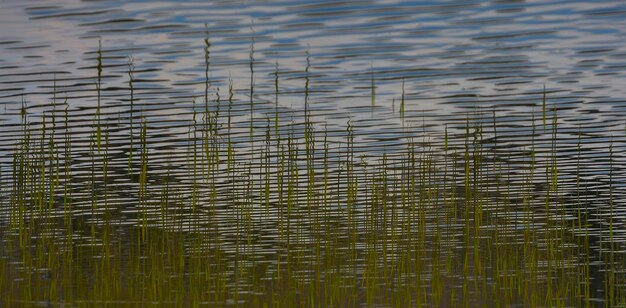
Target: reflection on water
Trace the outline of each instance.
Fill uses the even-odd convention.
[[[60,91],[69,97],[73,106],[94,106],[85,90],[93,88],[94,46],[103,41],[107,71],[105,86],[111,88],[106,97],[106,106],[114,111],[124,104],[113,89],[123,86],[127,59],[130,55],[135,59],[139,92],[154,103],[167,104],[161,97],[155,102],[156,93],[170,98],[203,94],[204,72],[203,40],[206,30],[210,32],[212,50],[210,78],[212,87],[224,90],[229,76],[234,80],[236,90],[248,95],[250,46],[254,42],[255,72],[253,82],[266,92],[254,92],[261,99],[269,99],[275,62],[279,61],[286,88],[302,89],[307,51],[311,57],[311,107],[349,112],[353,119],[367,119],[371,114],[359,110],[368,106],[370,70],[375,72],[379,113],[390,111],[392,98],[398,98],[401,79],[406,81],[407,111],[434,110],[439,118],[466,113],[465,107],[498,105],[508,112],[514,112],[522,104],[537,104],[544,83],[550,92],[551,101],[573,110],[571,122],[582,123],[618,120],[623,103],[624,29],[626,7],[621,2],[531,1],[438,1],[417,3],[388,1],[306,3],[299,1],[155,2],[101,1],[95,2],[40,1],[3,3],[2,33],[0,33],[2,102],[15,109],[15,99],[26,92],[30,101],[49,100],[52,81],[56,75]],[[301,92],[285,93],[280,106],[298,110],[302,108]],[[384,127],[397,124],[384,116],[368,125]]]
[[[424,302],[484,304],[491,293],[504,303],[557,305],[522,294],[499,297],[506,288],[554,290],[556,299],[571,287],[589,302],[619,303],[624,298],[623,251],[626,240],[625,113],[626,4],[614,1],[453,1],[409,2],[387,1],[345,2],[266,1],[160,2],[126,1],[38,1],[0,4],[0,135],[2,208],[0,219],[3,247],[33,247],[33,259],[43,258],[36,248],[54,241],[60,254],[70,251],[98,259],[117,254],[132,268],[134,257],[146,255],[163,263],[160,279],[179,284],[175,274],[194,272],[167,258],[181,252],[192,261],[200,251],[209,261],[198,267],[215,292],[205,303],[268,302],[259,294],[272,294],[286,272],[296,285],[319,284],[284,295],[294,304],[301,295],[327,290],[321,303],[343,303],[334,299],[358,293],[342,304],[419,305]],[[56,267],[25,263],[26,253],[0,258],[18,265],[16,272],[29,273]],[[162,237],[179,244],[162,260],[145,251],[164,249],[149,237]],[[62,303],[93,296],[65,295],[47,301]],[[95,263],[78,258],[87,272],[103,270]],[[381,302],[389,293],[409,301]],[[12,292],[27,302],[41,297]],[[503,264],[502,256],[523,265]],[[143,247],[132,242],[135,237],[147,242]],[[23,218],[28,224],[13,228]],[[579,277],[575,267],[586,268]]]

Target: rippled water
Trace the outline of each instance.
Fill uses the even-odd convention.
[[[523,179],[525,172],[514,167],[527,163],[532,141],[537,148],[538,162],[547,162],[550,148],[558,146],[559,178],[563,199],[572,198],[584,187],[593,235],[601,239],[606,232],[607,201],[613,203],[614,242],[625,243],[626,203],[626,143],[626,3],[619,1],[544,1],[502,0],[494,1],[320,1],[312,3],[304,1],[7,1],[0,3],[0,143],[3,174],[11,168],[11,154],[19,137],[22,105],[34,126],[40,127],[43,112],[61,114],[67,103],[73,137],[74,189],[81,190],[90,186],[89,131],[100,99],[102,119],[109,128],[111,141],[109,178],[114,185],[134,187],[126,172],[128,137],[125,128],[130,117],[129,62],[134,70],[133,116],[138,137],[140,117],[148,119],[152,173],[155,178],[172,176],[183,189],[188,188],[190,142],[195,110],[201,113],[207,100],[212,111],[232,115],[232,130],[220,132],[223,138],[231,137],[237,151],[237,174],[263,167],[263,161],[254,159],[264,143],[266,126],[278,116],[285,127],[281,134],[304,138],[303,113],[306,107],[316,128],[338,144],[330,153],[336,157],[343,155],[348,121],[354,130],[356,157],[364,164],[376,165],[383,152],[400,167],[407,142],[418,140],[420,147],[444,157],[441,151],[427,147],[429,142],[443,143],[446,126],[451,139],[451,147],[462,151],[466,119],[484,123],[484,145],[495,162],[506,162],[511,178]],[[273,220],[258,208],[258,252],[279,245]],[[137,224],[135,195],[122,189],[109,201],[120,208],[120,224]],[[222,176],[216,185],[223,205],[228,199],[235,179]],[[217,214],[227,238],[234,222],[226,204]],[[96,93],[99,44],[103,63],[101,98]],[[558,133],[552,134],[552,108],[558,111]],[[76,202],[87,210],[91,196],[77,196]],[[255,173],[248,180],[261,188],[265,179]],[[228,81],[232,79],[234,103],[228,104]],[[330,173],[342,174],[339,157]],[[278,103],[275,96],[276,70],[280,82]],[[537,181],[537,192],[545,191],[546,182]],[[205,57],[205,40],[210,41],[209,58]],[[249,198],[261,201],[260,193]],[[609,159],[609,142],[614,152]],[[450,233],[462,231],[451,226]],[[267,160],[277,164],[277,156]],[[226,240],[225,250],[233,249]],[[578,155],[579,140],[583,151]],[[404,113],[399,114],[404,99]]]
[[[212,45],[210,80],[212,87],[225,89],[228,76],[245,95],[250,79],[250,48],[254,44],[254,83],[261,91],[255,93],[259,100],[268,99],[267,86],[272,84],[275,61],[279,63],[284,86],[295,90],[281,99],[281,107],[302,110],[302,95],[294,89],[303,88],[307,51],[310,57],[311,106],[331,120],[349,113],[353,119],[369,119],[370,72],[374,72],[377,90],[376,121],[367,122],[369,127],[387,127],[396,123],[384,115],[392,110],[391,99],[399,96],[401,80],[405,80],[409,112],[426,112],[434,118],[449,118],[476,106],[496,106],[503,113],[539,103],[543,84],[547,88],[551,102],[571,111],[565,119],[576,123],[587,124],[599,122],[623,126],[624,76],[626,5],[619,1],[443,1],[417,2],[377,1],[350,2],[248,1],[177,2],[113,1],[81,2],[73,1],[2,2],[2,30],[0,34],[2,102],[8,110],[15,109],[15,102],[24,93],[31,102],[49,101],[52,82],[56,75],[59,90],[76,107],[93,107],[93,94],[95,51],[101,39],[105,57],[105,101],[110,113],[124,106],[117,88],[123,86],[128,56],[135,61],[138,92],[147,103],[169,106],[178,98],[204,94],[204,36],[208,29]]]

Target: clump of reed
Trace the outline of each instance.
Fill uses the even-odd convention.
[[[528,130],[530,145],[525,148],[502,147],[508,137],[499,131],[496,109],[468,114],[464,120],[445,124],[442,133],[417,131],[402,136],[404,149],[375,155],[361,149],[358,122],[348,121],[343,131],[329,130],[309,106],[310,62],[306,57],[304,113],[284,115],[279,109],[281,88],[278,63],[274,76],[274,110],[266,112],[264,121],[254,121],[254,109],[264,104],[254,101],[254,48],[251,49],[249,102],[239,100],[229,81],[228,98],[223,103],[219,91],[209,83],[210,41],[205,39],[205,86],[203,108],[194,101],[187,102],[192,112],[181,153],[157,148],[159,126],[147,112],[138,114],[133,63],[128,66],[130,110],[116,123],[102,112],[101,100],[105,52],[98,50],[96,87],[98,104],[87,132],[73,132],[73,111],[67,99],[57,110],[56,91],[50,110],[32,117],[23,103],[18,136],[9,165],[1,168],[2,208],[7,218],[0,226],[0,301],[5,306],[58,305],[105,305],[240,306],[263,307],[276,306],[345,307],[368,306],[423,307],[526,306],[618,306],[626,304],[625,246],[614,234],[625,222],[615,217],[613,142],[606,149],[608,184],[601,187],[607,202],[597,209],[589,207],[589,183],[582,183],[583,133],[577,132],[575,190],[563,186],[563,163],[559,150],[559,124],[556,104],[550,114],[544,89],[542,104],[542,129],[537,130],[534,111],[529,112],[533,120],[521,129]],[[248,105],[251,110],[245,136],[235,132],[234,112]],[[403,79],[399,119],[410,118]],[[372,67],[371,104],[374,113],[376,83]]]

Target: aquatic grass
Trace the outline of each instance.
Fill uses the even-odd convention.
[[[129,102],[130,106],[129,115],[129,141],[128,158],[128,162],[127,167],[129,175],[132,175],[132,168],[134,149],[134,104],[135,100],[134,79],[134,61],[132,57],[130,57],[128,63],[128,72]]]
[[[371,69],[371,111],[372,117],[374,112],[376,97],[376,88],[374,74],[374,69],[372,64]]]
[[[131,109],[128,128],[115,124],[103,110],[95,109],[86,132],[74,122],[82,111],[66,99],[61,123],[54,84],[52,104],[39,115],[30,115],[25,101],[20,108],[19,136],[12,150],[10,167],[0,166],[0,195],[8,213],[8,225],[0,225],[0,293],[6,306],[29,306],[39,303],[75,306],[89,305],[255,306],[355,307],[360,306],[588,306],[599,300],[605,306],[624,304],[624,247],[617,230],[624,225],[617,214],[617,144],[612,137],[606,147],[607,174],[602,183],[586,175],[583,162],[587,154],[582,126],[577,132],[575,180],[567,182],[559,135],[568,132],[567,123],[560,121],[556,103],[548,115],[545,99],[541,111],[525,113],[529,120],[521,128],[529,131],[528,145],[516,146],[495,110],[477,109],[454,121],[428,130],[424,116],[419,127],[411,127],[414,120],[405,113],[405,80],[401,86],[402,150],[384,147],[369,149],[362,119],[351,119],[338,129],[314,113],[309,58],[304,77],[304,112],[282,113],[279,103],[281,73],[277,63],[274,70],[273,101],[256,100],[242,101],[229,80],[226,111],[220,112],[220,90],[209,85],[209,42],[205,40],[204,105],[195,97],[183,103],[191,108],[185,134],[179,134],[182,154],[160,148],[159,116],[145,110],[135,117],[133,65],[128,70]],[[242,113],[242,105],[264,111],[265,124],[255,127]],[[591,210],[591,184],[601,185],[605,207]],[[103,55],[99,46],[96,95],[100,98]],[[136,129],[139,135],[134,146],[118,142]],[[376,93],[372,68],[372,103]],[[254,72],[251,52],[251,88]],[[215,100],[208,96],[215,89]]]
[[[400,117],[404,122],[405,114],[405,81],[403,77],[402,82],[402,86],[401,99],[401,103],[399,113],[400,113]]]
[[[275,103],[274,110],[275,108],[274,121],[274,132],[275,136],[279,139],[279,108],[278,110],[279,104],[279,66],[278,62],[275,62],[274,83],[274,89]]]
[[[253,150],[254,148],[254,113],[255,109],[254,102],[254,68],[255,60],[254,56],[255,50],[255,38],[252,34],[250,44],[249,60],[250,80],[249,99],[250,119],[249,126],[250,132],[249,131],[250,144]],[[251,31],[254,32],[254,30],[251,26]]]
[[[614,214],[613,191],[613,138],[612,134],[609,138],[608,152],[609,150],[609,168],[608,177],[609,175],[608,190],[609,197],[608,204],[609,207],[608,220],[609,246],[610,244],[608,260],[605,261],[608,268],[606,270],[608,274],[607,276],[605,288],[605,301],[610,306],[615,306],[615,253],[614,230]]]
[[[542,113],[543,127],[544,131],[546,130],[546,126],[547,110],[546,90],[545,84],[543,85],[542,100]]]
[[[102,79],[103,61],[102,48],[102,44],[99,40],[99,47],[97,51],[97,67],[96,65],[97,73],[96,87],[97,93],[97,103],[95,116],[96,122],[96,140],[98,151],[100,153],[101,145],[102,134],[101,127],[101,113]]]

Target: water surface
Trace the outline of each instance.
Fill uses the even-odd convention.
[[[281,125],[272,136],[272,147],[278,135],[299,140],[302,149],[307,130],[305,114],[316,131],[318,152],[324,130],[330,141],[330,174],[338,180],[345,175],[347,140],[353,129],[355,172],[366,181],[359,187],[375,187],[376,180],[367,166],[380,166],[383,153],[388,156],[388,170],[405,170],[407,145],[414,144],[421,153],[433,153],[438,171],[462,162],[465,143],[486,150],[491,160],[482,165],[485,186],[504,181],[495,174],[506,174],[512,182],[526,178],[531,149],[536,152],[537,170],[547,170],[552,158],[558,162],[558,197],[572,221],[583,211],[590,228],[594,257],[607,247],[609,219],[613,227],[609,241],[623,245],[626,240],[625,157],[626,105],[626,3],[619,1],[538,1],[502,0],[494,1],[158,1],[5,1],[0,4],[0,145],[3,175],[11,169],[16,142],[23,137],[20,122],[25,114],[34,129],[41,128],[45,118],[49,128],[54,114],[59,124],[66,106],[71,115],[68,123],[72,137],[72,189],[76,190],[76,216],[87,215],[94,199],[88,192],[95,169],[89,155],[91,126],[96,122],[106,125],[110,140],[108,181],[119,188],[108,201],[118,209],[117,224],[132,225],[139,224],[136,179],[128,176],[129,127],[138,141],[142,119],[147,119],[152,182],[156,186],[171,177],[184,196],[181,207],[189,205],[192,162],[193,134],[202,123],[204,109],[219,113],[220,139],[229,139],[237,150],[235,176],[225,175],[225,162],[221,161],[216,183],[199,188],[206,199],[214,187],[219,193],[217,215],[226,252],[233,253],[235,244],[231,236],[240,232],[232,215],[232,194],[247,189],[231,184],[248,181],[260,189],[247,197],[260,205],[266,173],[277,174],[280,155],[263,155],[266,134],[279,118]],[[276,230],[277,213],[264,214],[261,207],[252,209],[255,241],[252,258],[267,262],[282,243]],[[534,214],[539,227],[552,212],[542,209],[550,178],[532,178]],[[303,160],[293,166],[300,171],[297,198],[305,198],[308,167]],[[296,214],[303,229],[302,243],[313,239],[314,220]],[[510,194],[487,197],[498,204],[523,198],[523,192],[515,190]],[[507,211],[509,227],[522,220],[524,210],[514,208]],[[483,123],[479,143],[477,130],[467,136],[466,123]],[[446,229],[453,237],[463,233],[463,226],[451,224]],[[327,215],[343,220],[340,206],[330,209]],[[462,191],[463,177],[451,179],[446,182]],[[98,96],[97,64],[102,59],[102,79]],[[449,151],[442,149],[446,128],[450,138]],[[357,203],[365,218],[366,194]],[[313,169],[322,172],[321,156],[316,156]],[[129,68],[135,81],[131,106]],[[349,189],[343,182],[335,187],[337,195]],[[278,202],[278,191],[271,190],[271,203]],[[230,80],[233,88],[233,103],[228,103]],[[604,278],[596,278],[594,286],[601,290]],[[278,100],[275,94],[276,71],[279,79]],[[9,221],[6,206],[1,221]],[[394,176],[401,182],[404,175],[399,171]],[[183,210],[171,215],[191,216]],[[3,196],[9,196],[9,184],[3,190]],[[593,295],[602,301],[602,290]],[[102,222],[97,214],[90,221]]]

